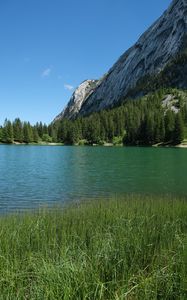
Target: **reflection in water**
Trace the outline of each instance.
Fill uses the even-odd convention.
[[[187,191],[186,179],[187,177],[187,153],[186,149],[161,149],[137,147],[137,148],[77,147],[8,146],[0,146],[0,211],[7,211],[31,208],[46,204],[51,205],[55,203],[89,198],[106,197],[116,195],[122,195],[126,193],[149,193],[153,194],[158,193],[164,193],[186,195]]]

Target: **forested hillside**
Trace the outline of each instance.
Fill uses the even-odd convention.
[[[186,136],[187,120],[187,92],[174,89],[163,89],[143,97],[138,100],[134,100],[130,99],[124,102],[121,106],[108,110],[104,110],[86,117],[80,117],[75,120],[62,119],[49,125],[38,123],[32,127],[29,122],[21,122],[19,118],[14,121],[5,120],[4,126],[0,128],[0,141],[3,143],[37,143],[42,142],[52,143],[50,142],[69,144],[88,144],[88,145],[109,143],[118,144],[137,145],[170,144],[178,144],[182,142]]]
[[[120,106],[109,110],[104,110],[84,118],[77,118],[76,120],[72,121],[65,119],[52,125],[57,128],[57,134],[58,140],[64,143],[73,144],[77,143],[100,144],[107,142],[116,144],[121,143],[133,145],[150,145],[158,143],[178,144],[182,142],[185,136],[185,128],[187,125],[187,100],[186,93],[178,90],[169,89],[165,89],[133,101],[130,99],[125,102]]]

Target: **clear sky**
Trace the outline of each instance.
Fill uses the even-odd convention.
[[[0,108],[0,125],[6,117],[12,120],[16,117],[29,121],[33,124],[38,121],[49,123],[66,105],[75,87],[79,85],[84,79],[96,79],[103,75],[109,69],[122,53],[134,43],[138,38],[163,12],[172,0],[71,0],[0,0]]]

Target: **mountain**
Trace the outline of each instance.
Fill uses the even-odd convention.
[[[68,104],[62,112],[56,117],[54,121],[56,121],[63,118],[72,118],[78,114],[81,108],[88,97],[92,94],[96,87],[98,83],[98,80],[87,80],[82,83],[79,86],[74,92]]]
[[[57,118],[64,118],[72,119],[79,115],[86,115],[91,113],[97,111],[115,106],[129,98],[135,98],[143,95],[155,89],[162,87],[176,87],[184,89],[187,88],[187,0],[173,0],[170,6],[163,14],[139,39],[136,44],[126,51],[113,66],[103,78],[98,81],[88,80],[81,84],[75,91],[66,108]]]

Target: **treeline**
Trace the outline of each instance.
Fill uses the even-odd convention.
[[[175,111],[170,109],[163,108],[162,102],[165,91],[160,91],[151,96],[144,97],[140,100],[130,100],[121,106],[114,109],[93,114],[85,118],[79,118],[73,121],[63,120],[55,124],[57,131],[57,140],[67,144],[83,143],[94,144],[102,144],[106,142],[115,144],[120,143],[132,145],[150,145],[158,143],[178,144],[182,142],[184,138],[184,131],[187,124],[187,106],[185,101],[178,95],[178,100],[175,104]]]
[[[151,95],[144,97],[139,100],[129,100],[119,107],[108,110],[106,110],[73,120],[64,119],[51,124],[48,127],[46,124],[38,123],[32,127],[29,122],[21,122],[19,118],[12,122],[5,120],[4,126],[0,128],[0,141],[6,143],[18,142],[28,143],[49,142],[62,143],[71,145],[76,144],[101,144],[108,143],[134,145],[151,145],[159,143],[174,144],[178,144],[182,142],[184,138],[187,125],[187,101],[175,89],[176,97],[169,107],[163,107],[163,97],[168,93],[174,93],[174,91],[162,90]]]
[[[17,118],[12,122],[6,119],[3,126],[0,127],[0,142],[4,143],[8,143],[10,144],[14,142],[21,143],[31,143],[48,142],[52,142],[57,138],[53,139],[53,133],[50,126],[45,125],[47,124],[42,124],[42,122],[38,123],[35,123],[37,124],[33,126],[28,122],[23,122],[18,118]]]

